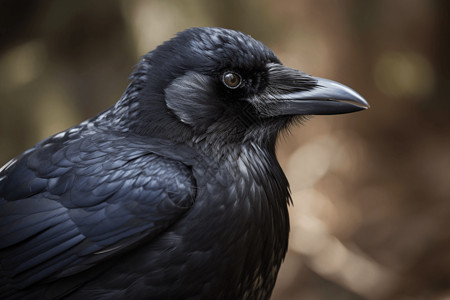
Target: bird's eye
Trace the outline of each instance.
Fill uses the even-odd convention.
[[[229,88],[232,89],[238,88],[240,85],[242,81],[240,75],[236,73],[232,72],[225,72],[222,79],[224,84]]]

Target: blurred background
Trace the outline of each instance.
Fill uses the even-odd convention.
[[[332,79],[347,84],[363,95],[372,106],[368,111],[348,115],[316,117],[280,138],[278,146],[279,159],[291,183],[294,205],[290,210],[292,226],[289,251],[272,298],[276,300],[305,299],[393,299],[408,300],[429,299],[450,300],[450,1],[387,0],[371,1],[345,0],[284,0],[218,1],[200,0],[180,1],[110,0],[104,1],[0,0],[0,166],[42,139],[78,123],[116,103],[127,84],[127,79],[139,57],[185,28],[196,26],[218,26],[241,30],[268,45],[285,64],[313,75]]]

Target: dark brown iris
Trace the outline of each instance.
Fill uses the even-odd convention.
[[[225,72],[223,76],[223,81],[225,85],[229,88],[234,89],[240,86],[241,82],[241,78],[237,73],[231,72]]]

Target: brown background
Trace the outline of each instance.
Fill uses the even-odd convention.
[[[340,1],[324,0],[180,1],[108,0],[103,1],[9,0],[0,2],[0,166],[43,138],[76,124],[113,104],[120,96],[126,85],[128,76],[139,57],[179,31],[191,26],[219,26],[241,30],[260,40],[273,49],[285,64],[311,74],[343,82],[361,93],[371,104],[370,110],[350,115],[316,117],[280,138],[278,148],[279,158],[292,186],[294,205],[291,209],[292,233],[289,253],[280,273],[273,299],[430,299],[449,300],[450,296],[450,51],[450,2],[420,0]]]

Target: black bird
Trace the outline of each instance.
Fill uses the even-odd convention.
[[[91,119],[42,141],[5,165],[0,171],[0,299],[269,299],[288,245],[289,222],[287,207],[290,201],[289,186],[275,155],[275,141],[279,132],[304,115],[349,113],[368,108],[367,102],[350,88],[332,81],[314,77],[284,66],[269,48],[249,36],[237,31],[218,28],[190,28],[143,57],[131,77],[131,81],[123,95],[115,105]]]

